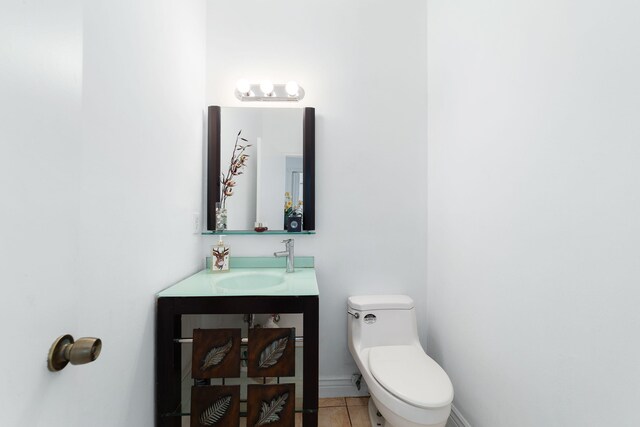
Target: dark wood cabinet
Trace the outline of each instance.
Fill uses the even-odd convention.
[[[318,295],[281,296],[165,296],[160,294],[157,299],[156,340],[156,427],[180,427],[182,423],[181,383],[181,368],[182,364],[180,343],[182,328],[182,315],[202,315],[260,313],[299,313],[303,315],[303,387],[302,417],[304,427],[316,427],[318,423],[318,367],[319,347],[318,326],[319,328]]]

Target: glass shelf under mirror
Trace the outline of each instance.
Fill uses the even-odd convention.
[[[267,230],[263,232],[257,232],[253,230],[226,230],[222,231],[204,231],[200,234],[205,235],[288,235],[292,236],[299,235],[311,235],[316,234],[315,230],[305,230],[298,232],[289,232],[285,230]]]

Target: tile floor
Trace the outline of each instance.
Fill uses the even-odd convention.
[[[318,427],[370,427],[367,407],[369,397],[341,397],[337,398],[323,398],[319,399],[319,404]],[[302,427],[302,413],[295,413],[295,427]],[[240,427],[246,427],[246,418],[240,418]]]
[[[329,398],[319,399],[319,418],[318,427],[371,427],[368,416],[368,403],[369,397],[349,397],[345,398]],[[452,427],[457,426],[450,417],[446,427]],[[301,426],[301,420],[296,419],[296,427]],[[296,414],[297,416],[302,414]]]
[[[370,427],[367,406],[369,397],[352,397],[341,398],[325,398],[319,400],[319,417],[318,427]]]
[[[319,399],[319,406],[318,427],[371,427],[368,416],[368,403],[369,397],[340,397],[338,398],[323,398]],[[302,413],[296,413],[295,420],[295,427],[302,427]],[[245,420],[241,418],[241,427],[246,427]],[[455,425],[450,418],[447,427]]]

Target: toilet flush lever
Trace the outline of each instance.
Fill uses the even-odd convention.
[[[347,311],[347,315],[348,314],[352,316],[356,319],[359,319],[360,317],[359,313],[353,313],[349,311]]]

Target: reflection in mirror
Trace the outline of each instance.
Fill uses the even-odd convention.
[[[260,191],[257,195],[254,221],[261,222],[271,229],[284,229],[284,211],[287,171],[287,157],[294,156],[302,159],[302,109],[260,109],[260,120],[253,122],[252,126],[248,128],[257,142],[258,152],[256,161],[258,169],[257,180],[260,186]],[[222,130],[225,130],[227,110],[235,110],[229,113],[244,116],[246,109],[240,108],[231,109],[223,108]],[[254,222],[239,225],[239,229],[253,229]],[[243,117],[246,124],[250,123]]]
[[[303,167],[302,156],[286,156],[285,188],[286,191],[291,195],[291,199],[294,205],[298,204],[302,205],[303,199]]]
[[[240,174],[232,176],[234,183],[230,195],[226,197],[227,230],[252,230],[256,222],[261,222],[271,230],[284,230],[286,225],[285,209],[289,206],[289,214],[294,211],[303,215],[303,230],[314,230],[314,140],[315,129],[313,108],[251,108],[217,107],[209,107],[208,204],[208,229],[214,230],[215,203],[221,199],[220,191],[228,174],[237,135],[241,131],[242,143],[251,145],[245,150],[248,158]]]

